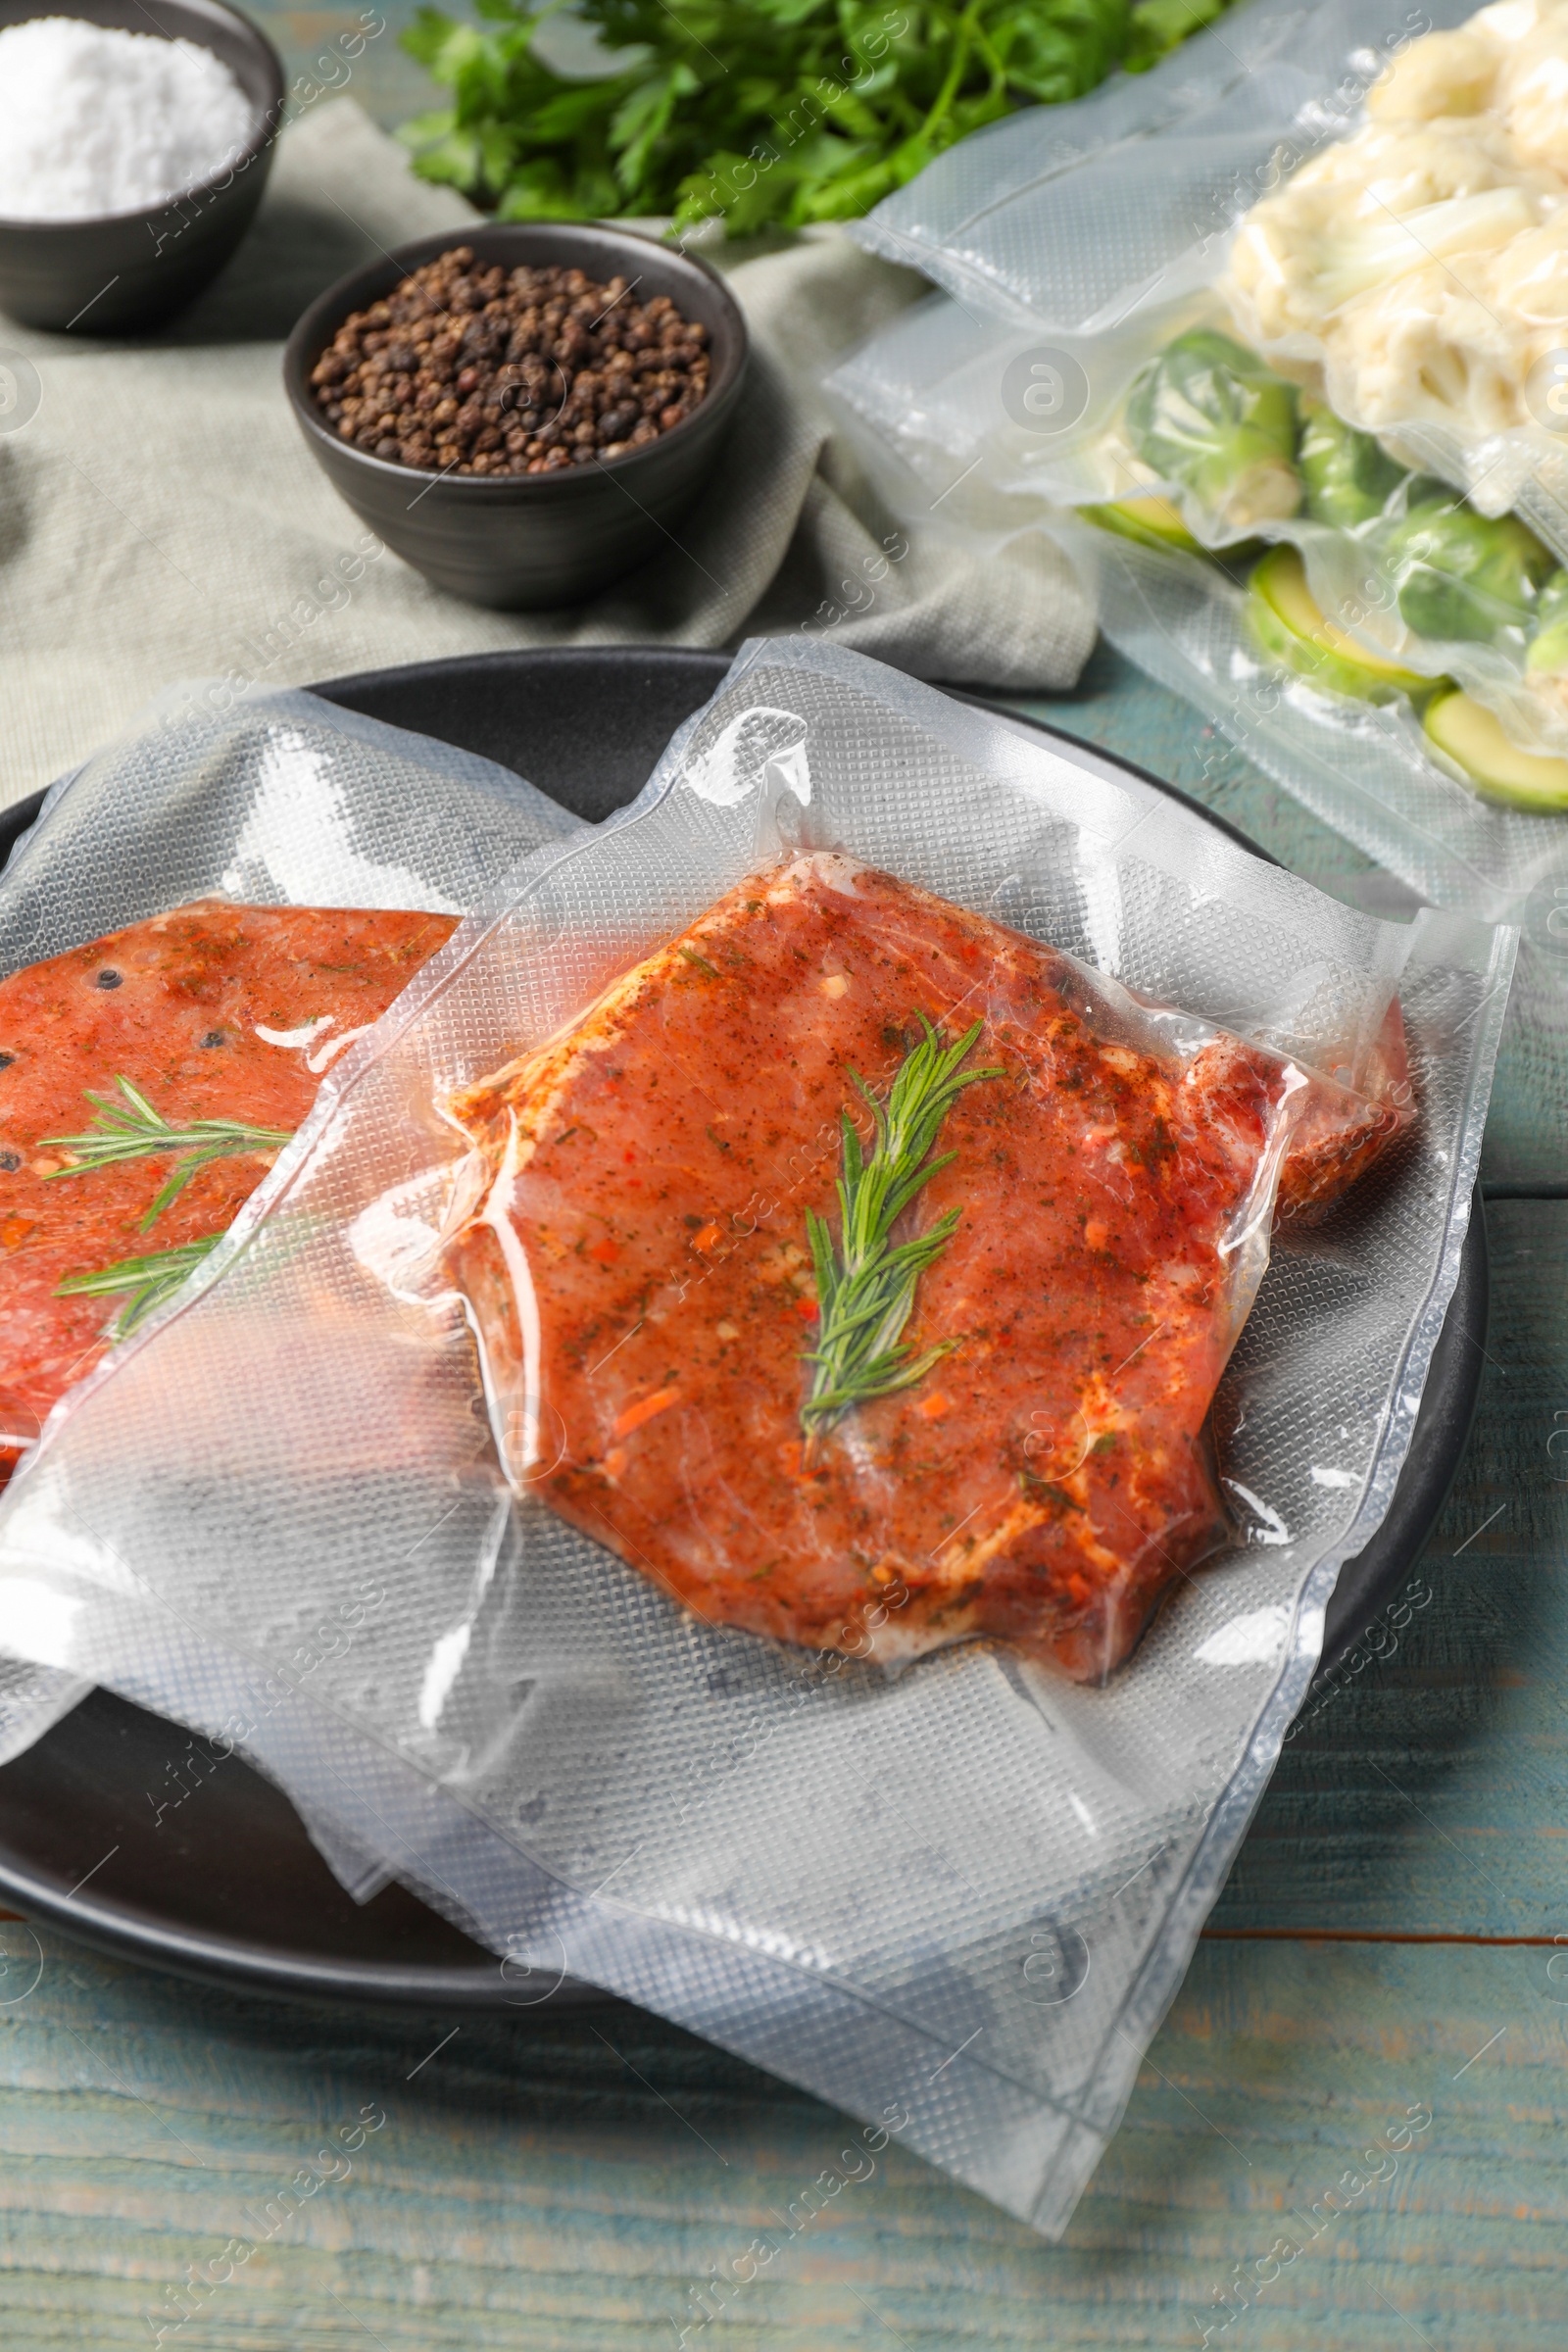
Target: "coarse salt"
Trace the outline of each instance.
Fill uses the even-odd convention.
[[[135,212],[160,204],[217,174],[246,147],[256,128],[257,111],[227,68],[214,53],[192,42],[103,27],[78,19],[44,17],[0,29],[0,220],[63,220]]]

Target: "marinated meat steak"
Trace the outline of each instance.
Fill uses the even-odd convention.
[[[177,1162],[171,1152],[148,1153],[64,1175],[74,1154],[44,1139],[92,1131],[95,1096],[116,1098],[122,1078],[174,1129],[198,1119],[229,1119],[266,1131],[291,1131],[305,1118],[330,1061],[381,1013],[455,927],[454,917],[428,913],[245,906],[215,899],[191,903],[0,980],[0,1478],[5,1477],[60,1394],[99,1358],[118,1306],[114,1295],[58,1295],[61,1282],[209,1238],[226,1227],[276,1152],[261,1149],[216,1158],[197,1168],[172,1204],[145,1223]]]
[[[477,1146],[448,1257],[479,1332],[492,1404],[512,1478],[707,1619],[811,1645],[906,1656],[980,1633],[1004,1637],[1091,1680],[1123,1657],[1163,1588],[1221,1543],[1226,1527],[1203,1424],[1261,1260],[1242,1237],[1266,1232],[1276,1175],[1282,1201],[1318,1214],[1396,1130],[1406,1090],[1396,1009],[1373,1054],[1374,1080],[1355,1093],[1202,1024],[1168,1024],[1049,948],[843,858],[819,854],[749,880],[612,988],[572,1030],[457,1097],[449,1106]],[[927,1031],[954,1052],[976,1021],[981,1028],[933,1148],[937,1164],[895,1231],[934,1236],[903,1336],[907,1367],[944,1348],[911,1384],[803,1425],[819,1324],[808,1210],[838,1239],[846,1109],[864,1154],[874,1148],[872,1095],[882,1102]]]

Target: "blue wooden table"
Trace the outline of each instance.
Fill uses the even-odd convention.
[[[371,2341],[393,2351],[619,2352],[700,2342],[779,2352],[826,2346],[1146,2345],[1229,2344],[1559,2352],[1567,2339],[1568,2180],[1562,2127],[1568,2100],[1568,1903],[1563,1900],[1568,1763],[1568,1467],[1551,1439],[1568,1424],[1568,1184],[1533,1172],[1546,1068],[1528,1033],[1506,1052],[1487,1152],[1494,1303],[1477,1430],[1396,1647],[1364,1653],[1291,1742],[1109,2154],[1058,2249],[894,2148],[706,2325],[703,2281],[769,2230],[843,2142],[832,2111],[649,2018],[463,2025],[435,2016],[372,2018],[241,2000],[110,1963],[18,1924],[0,1928],[9,1966],[0,1985],[0,2307],[8,2345],[127,2347],[163,2339],[189,2352],[306,2352]],[[1194,789],[1299,869],[1349,897],[1376,892],[1365,863],[1203,733],[1193,714],[1102,652],[1077,696],[1035,709]],[[386,2117],[340,2177],[292,2209],[276,2199],[332,2130],[368,2108]],[[1413,2109],[1432,2117],[1388,2177],[1333,2212],[1324,2201],[1365,2145]],[[236,2237],[263,2238],[270,2206],[284,2221],[218,2292],[178,2301],[179,2283]]]
[[[0,1924],[0,2333],[19,2352],[177,2345],[181,2352],[662,2352],[684,2343],[754,2352],[863,2347],[1245,2345],[1252,2352],[1539,2352],[1568,2345],[1568,1446],[1552,1443],[1568,1426],[1568,1028],[1548,1004],[1513,1025],[1502,1057],[1485,1159],[1494,1304],[1476,1433],[1395,1646],[1364,1649],[1292,1740],[1108,2154],[1062,2245],[1054,2248],[894,2147],[720,2309],[707,2290],[837,2154],[845,2128],[831,2110],[647,2017],[462,2025],[437,2016],[365,2017],[239,1999],[106,1961],[22,1923]],[[1324,888],[1376,906],[1379,877],[1174,702],[1102,650],[1076,696],[1031,709],[1179,782]],[[428,100],[387,32],[354,66],[356,94],[387,120]],[[309,74],[358,9],[273,15],[293,74]],[[334,2127],[382,2118],[335,2177],[304,2200],[283,2194]],[[1361,2148],[1410,2115],[1430,2117],[1384,2180],[1343,2187]],[[239,2237],[258,2251],[208,2293],[188,2288]]]

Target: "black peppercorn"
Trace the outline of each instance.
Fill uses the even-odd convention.
[[[311,373],[315,398],[337,436],[378,457],[416,469],[484,475],[537,473],[620,456],[678,426],[707,396],[710,366],[706,327],[683,318],[666,295],[639,302],[623,276],[599,285],[570,268],[483,268],[468,247],[456,247],[407,275],[385,300],[347,318]]]
[[[112,990],[122,986],[122,975],[114,969],[106,968],[99,971],[95,976],[94,985],[100,989]]]

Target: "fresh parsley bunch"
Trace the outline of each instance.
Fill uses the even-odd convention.
[[[403,45],[452,96],[452,105],[402,126],[423,177],[452,184],[504,219],[573,219],[672,213],[679,228],[719,214],[733,234],[859,216],[965,134],[1026,103],[1060,103],[1089,91],[1116,66],[1141,70],[1222,11],[1227,0],[970,0],[966,7],[906,0],[575,0],[574,12],[612,55],[600,79],[563,77],[535,52],[534,33],[564,0],[535,13],[523,0],[473,0],[481,24],[458,23],[434,7],[422,7]]]

